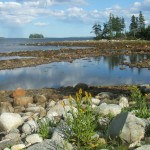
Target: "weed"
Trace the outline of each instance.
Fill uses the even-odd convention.
[[[135,106],[132,108],[130,108],[135,110],[135,114],[137,117],[146,118],[150,117],[150,113],[148,109],[146,101],[146,97],[142,95],[142,94],[138,88],[136,87],[138,86],[131,86],[133,87],[129,88],[131,92],[131,97],[132,101],[136,102],[135,103]]]
[[[78,150],[91,150],[95,149],[96,150],[97,146],[98,148],[100,144],[98,141],[98,139],[93,139],[92,137],[95,133],[95,131],[97,127],[96,116],[94,115],[94,111],[92,107],[91,96],[92,95],[86,92],[85,93],[85,98],[84,102],[85,104],[83,109],[82,100],[82,93],[83,95],[81,88],[77,94],[76,92],[76,100],[77,108],[77,112],[76,114],[73,110],[73,108],[71,112],[73,119],[67,118],[67,123],[71,130],[69,130],[70,134],[66,134],[68,135],[67,140],[68,138],[68,141],[72,142],[77,149]],[[72,104],[72,102],[69,103]]]
[[[39,120],[37,121],[38,125],[39,128],[38,133],[41,137],[45,139],[50,138],[51,134],[52,134],[51,127],[55,126],[56,124],[48,119],[49,118],[45,118],[41,120]]]

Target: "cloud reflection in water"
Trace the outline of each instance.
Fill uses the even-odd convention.
[[[47,64],[34,67],[21,68],[17,69],[9,70],[4,70],[0,71],[0,89],[9,90],[16,89],[14,88],[21,87],[27,89],[39,88],[50,87],[73,86],[80,82],[89,84],[90,85],[110,85],[131,84],[138,84],[149,83],[150,79],[149,80],[150,72],[148,69],[141,69],[140,71],[137,69],[133,69],[126,67],[126,70],[120,70],[119,67],[119,63],[114,65],[112,70],[112,65],[110,68],[110,63],[103,58],[105,57],[99,57],[99,59],[92,58],[86,59],[80,59],[73,61],[73,63],[64,62]]]

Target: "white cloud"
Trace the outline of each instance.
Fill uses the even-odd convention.
[[[43,6],[47,7],[45,6],[60,5],[64,4],[73,5],[71,4],[76,5],[87,5],[88,3],[84,0],[21,0],[28,5],[37,6]],[[21,2],[18,0],[17,0],[17,2]]]
[[[48,26],[50,24],[43,22],[38,22],[33,24],[36,26]]]
[[[140,10],[143,11],[146,20],[150,20],[148,13],[150,13],[150,0],[143,0],[143,2],[135,2],[131,8],[125,9],[127,8],[122,8],[118,5],[115,5],[109,8],[105,8],[104,10],[99,10],[95,9],[90,11],[86,10],[81,7],[77,7],[77,4],[87,4],[85,0],[33,0],[18,0],[15,2],[0,2],[0,15],[1,13],[0,21],[0,25],[4,24],[6,26],[21,26],[29,23],[41,17],[52,17],[59,20],[69,22],[77,22],[88,23],[92,24],[96,21],[98,21],[101,23],[105,22],[108,18],[109,14],[112,13],[115,15],[123,16],[127,22],[129,22],[132,15],[138,15]],[[60,4],[74,4],[74,6],[69,8],[65,9],[54,10],[54,9],[53,5],[57,5]],[[33,25],[40,26],[44,26],[47,25],[41,22],[38,22]]]

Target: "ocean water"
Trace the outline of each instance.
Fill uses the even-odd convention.
[[[126,66],[121,65],[121,62],[125,61],[130,62],[134,62],[149,58],[150,58],[150,55],[135,55],[125,56],[121,55],[119,56],[108,56],[110,57],[104,56],[87,58],[74,60],[72,63],[66,62],[56,62],[48,64],[41,65],[34,67],[28,67],[15,69],[5,70],[0,70],[0,90],[12,90],[18,88],[16,87],[21,87],[25,89],[49,88],[56,88],[64,86],[74,86],[79,83],[85,83],[93,86],[104,85],[120,85],[129,84],[127,85],[136,84],[150,84],[150,70],[147,68],[142,69],[136,68],[130,68]],[[58,41],[89,40],[89,38],[47,38],[45,39],[0,39],[0,53],[7,52],[23,51],[30,50],[52,50],[50,49],[57,50],[63,47],[51,46],[32,46],[20,45],[23,44],[41,42]],[[11,56],[9,57],[0,57],[0,60],[17,59],[22,58],[18,56]],[[72,47],[75,48],[77,47]]]
[[[61,48],[66,48],[66,46],[58,46],[60,47],[56,46],[27,46],[23,44],[33,43],[42,42],[59,41],[67,41],[84,40],[89,40],[93,38],[51,38],[37,39],[21,38],[0,38],[0,53],[11,52],[25,51],[36,50],[59,50]],[[82,47],[70,47],[75,49],[78,48],[84,48]]]

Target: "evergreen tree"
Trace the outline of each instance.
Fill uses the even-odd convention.
[[[109,28],[108,32],[110,33],[108,33],[111,38],[112,38],[113,34],[113,28],[114,22],[114,18],[113,14],[110,13],[108,23],[107,22],[108,26],[108,30]]]
[[[96,35],[96,39],[99,38],[100,38],[101,34],[102,29],[101,31],[101,25],[99,23],[95,23],[92,28],[92,32]]]
[[[102,36],[103,37],[105,38],[109,36],[110,33],[110,29],[108,23],[104,23],[103,25],[103,29]]]
[[[141,11],[140,10],[138,22],[138,28],[140,32],[144,27],[145,29],[145,20],[143,15]]]
[[[125,21],[123,17],[121,19],[121,31],[124,31],[125,27]]]
[[[135,17],[134,14],[131,18],[130,28],[130,32],[134,35],[134,38],[138,30],[138,17]]]

